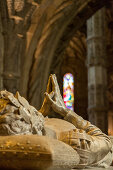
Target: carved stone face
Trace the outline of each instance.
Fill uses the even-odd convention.
[[[1,136],[10,135],[28,134],[33,134],[42,135],[42,131],[44,127],[44,119],[43,115],[36,110],[33,106],[29,105],[28,101],[25,98],[21,97],[19,93],[17,92],[15,97],[12,93],[8,93],[7,91],[1,91],[0,94],[0,134]]]

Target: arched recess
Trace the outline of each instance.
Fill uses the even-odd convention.
[[[70,41],[68,47],[67,47],[63,56],[63,59],[59,67],[58,77],[59,79],[61,92],[62,90],[62,78],[65,73],[70,72],[73,74],[74,78],[74,97],[75,95],[74,104],[74,109],[77,114],[81,116],[85,119],[89,118],[88,117],[87,112],[88,101],[87,84],[87,68],[85,63],[86,59],[86,35],[83,33],[79,31],[76,32],[76,33]]]
[[[29,30],[29,37],[31,37],[29,42],[33,42],[34,40],[34,36],[37,32],[37,37],[35,45],[36,48],[35,51],[32,51],[32,54],[34,54],[34,59],[27,69],[23,69],[23,78],[22,82],[23,82],[22,87],[26,93],[26,95],[28,91],[28,98],[32,104],[38,108],[40,108],[40,106],[43,100],[43,95],[46,89],[46,88],[48,77],[50,73],[50,67],[52,62],[54,58],[55,53],[57,53],[58,46],[62,45],[62,51],[65,49],[70,39],[77,29],[79,29],[86,20],[87,19],[97,10],[103,6],[109,1],[105,0],[79,0],[73,1],[75,0],[62,1],[64,0],[56,1],[58,0],[51,1],[43,0],[39,8],[36,12],[33,18],[31,26]],[[39,20],[42,25],[43,25],[40,29],[40,31],[37,29],[39,24]],[[30,43],[28,43],[27,48],[28,46],[28,51],[26,52],[26,56],[30,50]],[[26,57],[26,62],[24,63],[27,63],[28,57]],[[38,23],[36,24],[35,25],[35,29],[34,27],[34,23]],[[63,39],[63,38],[64,36],[67,40]],[[26,81],[24,78],[25,76],[27,79]],[[62,40],[65,42],[66,43],[62,43]],[[65,34],[67,35],[66,38]],[[73,26],[72,28],[70,27]]]

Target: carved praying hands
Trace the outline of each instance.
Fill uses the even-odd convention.
[[[41,113],[45,116],[50,115],[48,116],[52,116],[53,112],[58,113],[62,116],[65,117],[69,110],[66,108],[61,95],[60,92],[59,85],[58,87],[57,79],[55,74],[54,74],[50,76],[49,79],[46,92],[45,93],[45,98],[42,106],[40,110]]]

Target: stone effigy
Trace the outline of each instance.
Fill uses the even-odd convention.
[[[72,111],[66,108],[62,99],[56,77],[55,75],[51,75],[48,82],[47,89],[44,100],[43,104],[40,110],[38,111],[32,106],[28,102],[25,98],[21,97],[18,91],[15,96],[11,93],[7,91],[1,91],[0,94],[0,161],[0,168],[9,169],[38,169],[43,170],[47,169],[52,170],[57,169],[95,167],[109,167],[112,161],[112,146],[111,141],[107,135],[101,132],[101,130]]]

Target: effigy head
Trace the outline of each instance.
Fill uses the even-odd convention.
[[[19,92],[17,92],[15,96],[11,93],[5,90],[0,92],[0,136],[13,135],[18,135],[31,134],[35,134],[42,135],[43,130],[44,126],[44,119],[43,115],[39,112],[32,106],[31,106],[25,98],[20,96]]]

